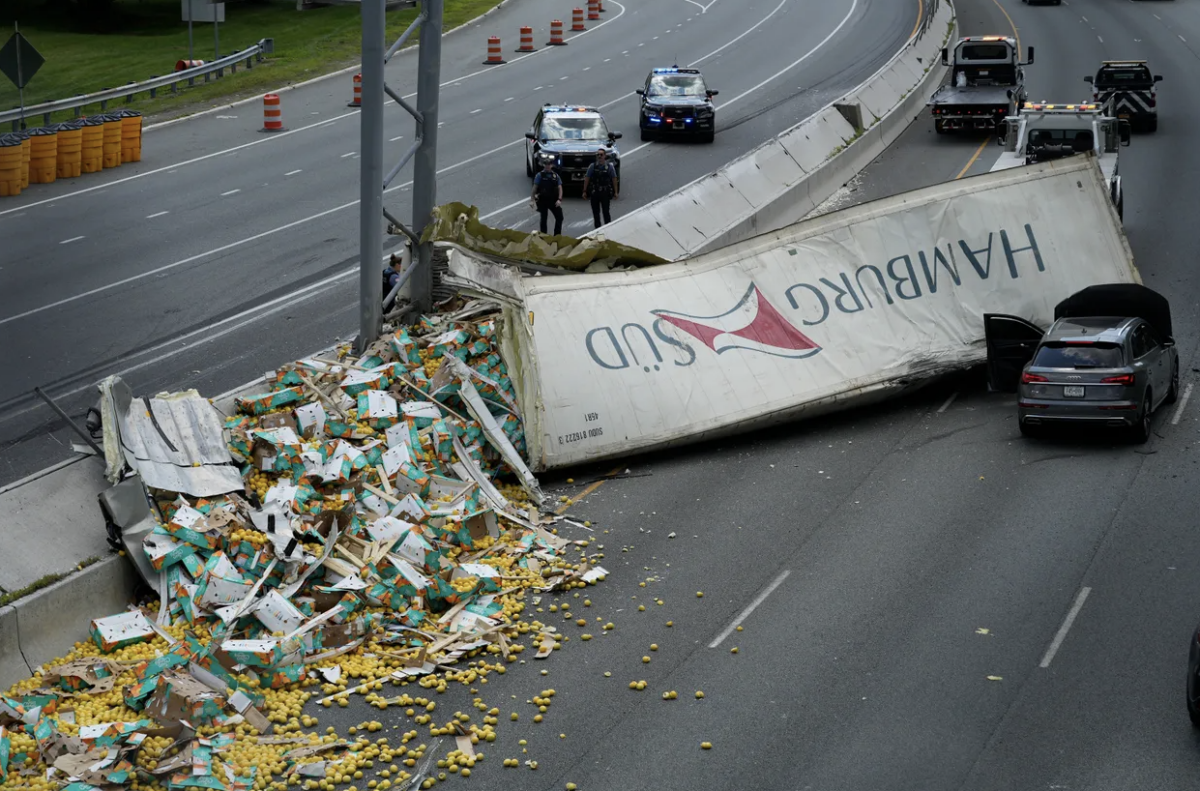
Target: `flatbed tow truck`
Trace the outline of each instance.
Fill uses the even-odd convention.
[[[991,172],[1092,152],[1109,186],[1110,195],[1119,217],[1123,219],[1123,193],[1119,171],[1119,148],[1130,143],[1130,126],[1128,120],[1110,117],[1099,104],[1066,104],[1024,103],[1019,115],[1008,118],[998,127],[998,144],[1005,148]]]
[[[935,130],[938,134],[960,130],[993,130],[1000,121],[1017,111],[1027,98],[1023,67],[1034,62],[1034,47],[1028,47],[1028,60],[1021,61],[1016,38],[996,35],[963,37],[952,48],[942,48],[941,62],[952,67],[950,82],[937,90],[927,103],[934,118]]]

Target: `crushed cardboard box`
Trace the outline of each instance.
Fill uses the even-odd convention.
[[[237,399],[234,416],[199,414],[213,406],[193,393],[136,400],[119,379],[105,379],[106,415],[120,417],[104,429],[110,475],[140,476],[154,521],[137,546],[159,577],[148,581],[160,596],[157,608],[136,608],[91,622],[91,644],[0,697],[0,776],[45,777],[71,790],[127,788],[136,778],[153,791],[251,791],[291,777],[321,778],[349,743],[289,734],[269,703],[275,693],[317,696],[303,687],[317,684],[324,704],[364,691],[370,701],[381,679],[426,681],[465,657],[493,654],[511,662],[528,625],[519,623],[524,591],[564,590],[602,581],[604,570],[590,563],[582,548],[555,535],[552,517],[539,512],[545,498],[524,460],[524,429],[510,374],[501,360],[496,306],[471,301],[388,333],[359,356],[341,347],[327,359],[300,360],[270,373],[261,392]],[[559,639],[552,626],[534,631],[537,659],[549,657]],[[266,770],[237,751],[249,741],[277,756]],[[459,726],[458,750],[470,755],[471,734]],[[137,447],[151,448],[157,456],[142,469]],[[96,722],[96,711],[111,712],[127,719]],[[149,481],[175,481],[183,491],[157,488]],[[240,473],[241,488],[226,486],[230,469]],[[379,666],[362,682],[361,665],[367,660]]]

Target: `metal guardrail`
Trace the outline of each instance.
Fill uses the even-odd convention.
[[[201,76],[207,84],[214,73],[217,78],[223,77],[227,67],[232,75],[236,72],[238,65],[244,61],[247,69],[252,68],[255,62],[261,62],[265,55],[273,53],[273,38],[264,38],[249,48],[203,65],[161,76],[156,76],[141,82],[133,82],[121,87],[108,89],[80,96],[33,105],[24,108],[24,119],[42,115],[43,124],[49,125],[52,113],[74,110],[74,117],[80,117],[82,108],[98,104],[101,112],[107,110],[108,102],[123,97],[126,104],[131,103],[136,94],[148,92],[153,99],[160,88],[169,87],[172,94],[177,92],[179,83],[186,81],[189,86],[195,85],[195,80]],[[11,123],[13,131],[17,131],[22,121],[22,109],[16,108],[0,112],[0,124],[7,122]]]
[[[924,16],[920,22],[918,34],[913,38],[919,38],[924,36],[928,31],[939,9],[940,4],[940,0],[929,0],[925,7],[925,12]]]

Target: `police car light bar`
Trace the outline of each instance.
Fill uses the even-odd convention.
[[[1118,61],[1102,61],[1102,65],[1108,66],[1111,65],[1117,66],[1130,65],[1144,65],[1148,62],[1144,60],[1122,60]]]

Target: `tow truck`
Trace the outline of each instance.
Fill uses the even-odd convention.
[[[938,89],[928,103],[935,121],[935,131],[940,134],[954,130],[992,130],[1002,120],[1018,110],[1027,98],[1022,67],[1034,63],[1034,47],[1028,47],[1028,59],[1021,62],[1018,45],[1014,37],[989,35],[960,38],[953,48],[941,49],[941,63],[952,67],[950,83]]]
[[[1116,117],[1127,119],[1150,132],[1156,131],[1158,126],[1157,85],[1162,79],[1162,75],[1153,75],[1144,60],[1128,60],[1124,61],[1104,61],[1094,76],[1085,76],[1084,80],[1092,85],[1094,103],[1108,105],[1107,111]]]
[[[1019,115],[1005,119],[998,127],[998,144],[1005,148],[992,168],[992,172],[1090,152],[1096,156],[1100,169],[1109,184],[1110,194],[1119,217],[1123,219],[1123,194],[1118,165],[1119,148],[1130,143],[1130,126],[1127,120],[1110,117],[1099,104],[1066,104],[1024,103]]]

